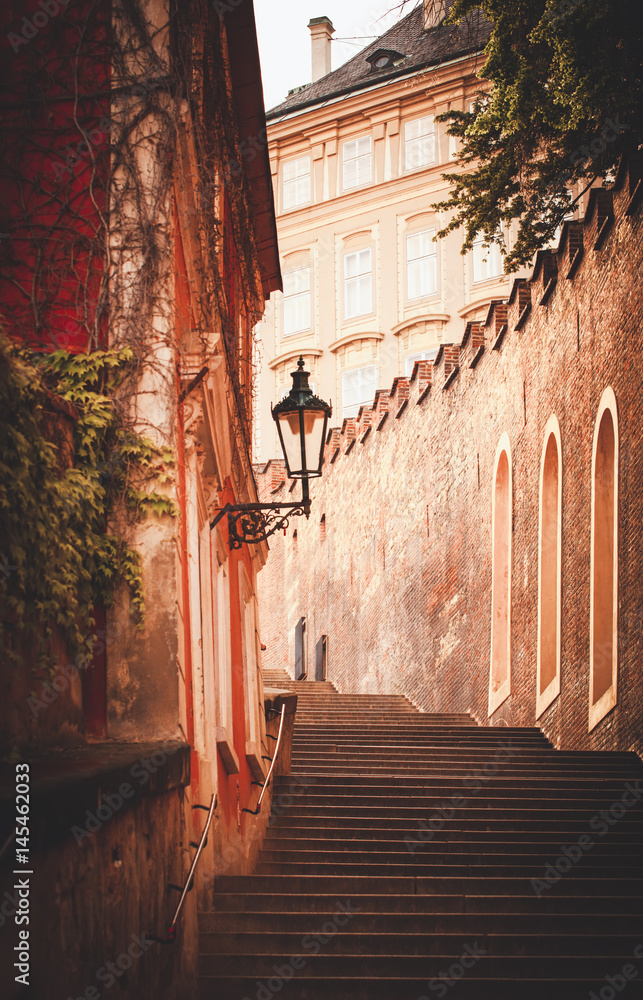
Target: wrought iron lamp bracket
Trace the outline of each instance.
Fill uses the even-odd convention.
[[[310,499],[304,499],[298,502],[288,503],[246,504],[235,505],[227,503],[209,524],[212,530],[227,513],[229,533],[229,544],[231,549],[240,549],[243,544],[256,544],[265,540],[276,531],[287,528],[291,517],[305,515],[307,519],[310,514]]]

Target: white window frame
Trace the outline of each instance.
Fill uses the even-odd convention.
[[[342,190],[347,191],[362,187],[372,183],[373,177],[373,161],[372,138],[369,134],[344,143],[342,147]],[[350,176],[354,168],[354,177]]]
[[[283,336],[287,337],[311,330],[311,292],[312,278],[310,265],[290,269],[283,274],[284,289],[283,294]],[[304,304],[306,308],[303,320],[298,317],[299,311]],[[293,290],[289,293],[287,289],[291,276],[293,280]],[[301,281],[302,287],[298,287]]]
[[[282,168],[282,211],[287,212],[311,203],[312,197],[312,183],[311,156],[307,155],[296,159],[284,161]]]
[[[437,243],[433,242],[435,235],[435,229],[428,229],[406,234],[406,276],[407,300],[411,301],[436,295],[438,291]],[[411,241],[427,236],[428,252],[417,256],[411,257],[410,245]],[[417,272],[420,291],[411,295],[411,274]],[[423,287],[423,280],[426,276],[426,287]]]
[[[354,251],[350,251],[344,254],[343,263],[344,305],[344,319],[349,320],[360,316],[367,315],[373,312],[373,254],[371,246]],[[352,289],[356,290],[356,301],[354,307],[349,307],[349,295]],[[353,275],[347,275],[351,260],[355,260],[356,267]],[[368,260],[368,268],[363,264],[366,259]]]
[[[483,234],[479,234],[473,243],[472,256],[472,284],[479,284],[503,277],[503,254],[500,247],[497,243],[485,244],[485,238]]]
[[[342,415],[343,419],[354,417],[358,414],[360,407],[372,403],[379,384],[379,376],[377,364],[369,364],[343,373],[342,378]],[[346,405],[345,399],[346,395],[346,380],[368,371],[374,373],[374,377],[371,394],[371,386],[367,386],[358,393],[359,399]]]
[[[434,115],[428,115],[405,123],[404,130],[404,172],[416,171],[436,163],[436,146],[435,123]]]

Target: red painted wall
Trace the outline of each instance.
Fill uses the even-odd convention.
[[[109,111],[110,54],[107,43],[111,4],[80,1],[64,6],[52,0],[41,3],[8,2],[0,12],[0,77],[6,90],[0,157],[1,239],[0,309],[12,336],[48,350],[57,346],[80,351],[93,344],[89,331],[104,335],[105,326],[99,299],[103,270],[104,232],[101,220],[105,213],[110,131]]]

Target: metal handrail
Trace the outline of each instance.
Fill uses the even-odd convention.
[[[192,886],[193,876],[200,856],[207,840],[207,834],[213,817],[217,802],[217,796],[213,793],[206,821],[194,858],[182,889],[180,898],[166,937],[162,938],[152,935],[146,935],[149,939],[162,944],[173,944],[176,939],[176,925],[185,899]],[[279,727],[274,754],[271,760],[271,765],[262,787],[256,810],[245,809],[241,811],[255,815],[259,815],[262,802],[274,769],[280,747],[285,717],[286,705],[282,704]],[[198,805],[193,808],[207,809],[207,807]]]
[[[181,895],[166,937],[162,938],[150,935],[147,935],[150,939],[163,944],[171,944],[175,942],[176,938],[176,926],[183,904],[188,893],[191,890],[193,877],[198,861],[207,840],[207,836],[217,803],[217,796],[213,793],[206,821],[196,852],[182,890]],[[195,806],[194,808],[206,809],[208,807],[202,806]]]
[[[273,772],[280,747],[285,716],[286,706],[284,702],[281,709],[280,720],[276,744],[273,757],[271,759],[271,766],[262,787],[256,809],[252,810],[245,808],[241,811],[254,815],[259,815],[263,798],[268,787],[269,782]]]

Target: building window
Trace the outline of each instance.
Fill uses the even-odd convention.
[[[284,337],[311,329],[310,316],[310,267],[305,267],[285,273],[283,277],[284,296],[283,300],[284,310]]]
[[[344,143],[342,152],[343,160],[343,189],[346,190],[372,183],[372,145],[370,135],[348,142]]]
[[[342,377],[342,412],[343,418],[356,417],[362,405],[372,404],[378,387],[378,371],[376,365],[370,365],[345,373]]]
[[[537,667],[537,719],[560,693],[561,623],[561,563],[562,541],[562,462],[560,433],[557,419],[551,416],[545,431],[545,441],[541,460],[539,517],[538,638]]]
[[[504,256],[500,247],[496,242],[486,246],[484,235],[479,235],[473,243],[473,283],[483,282],[503,275],[503,266]]]
[[[311,156],[305,156],[298,159],[288,161],[283,164],[282,183],[282,206],[284,211],[291,210],[303,205],[309,204],[311,200]]]
[[[489,713],[490,717],[510,694],[511,686],[510,655],[511,627],[511,573],[512,551],[512,476],[509,438],[505,432],[502,437],[496,454],[492,503],[492,603]]]
[[[434,116],[427,116],[405,124],[405,138],[404,147],[405,171],[416,170],[435,162],[435,137]]]
[[[328,635],[322,635],[318,641],[316,647],[315,681],[326,681],[328,673]]]
[[[409,378],[412,376],[415,363],[419,361],[428,360],[433,361],[437,355],[438,348],[433,349],[408,355],[405,357],[404,373],[405,377]]]
[[[409,300],[436,294],[437,290],[437,245],[434,241],[435,231],[432,229],[406,236],[407,260],[407,296]]]
[[[595,424],[592,464],[591,579],[590,610],[590,687],[589,730],[593,729],[616,704],[617,685],[618,533],[618,425],[616,399],[612,389],[608,387],[603,394]]]
[[[371,248],[344,255],[344,310],[345,320],[372,312],[372,267]]]
[[[394,50],[378,49],[373,53],[365,58],[370,65],[372,71],[374,71],[392,67],[405,58],[402,54]]]

